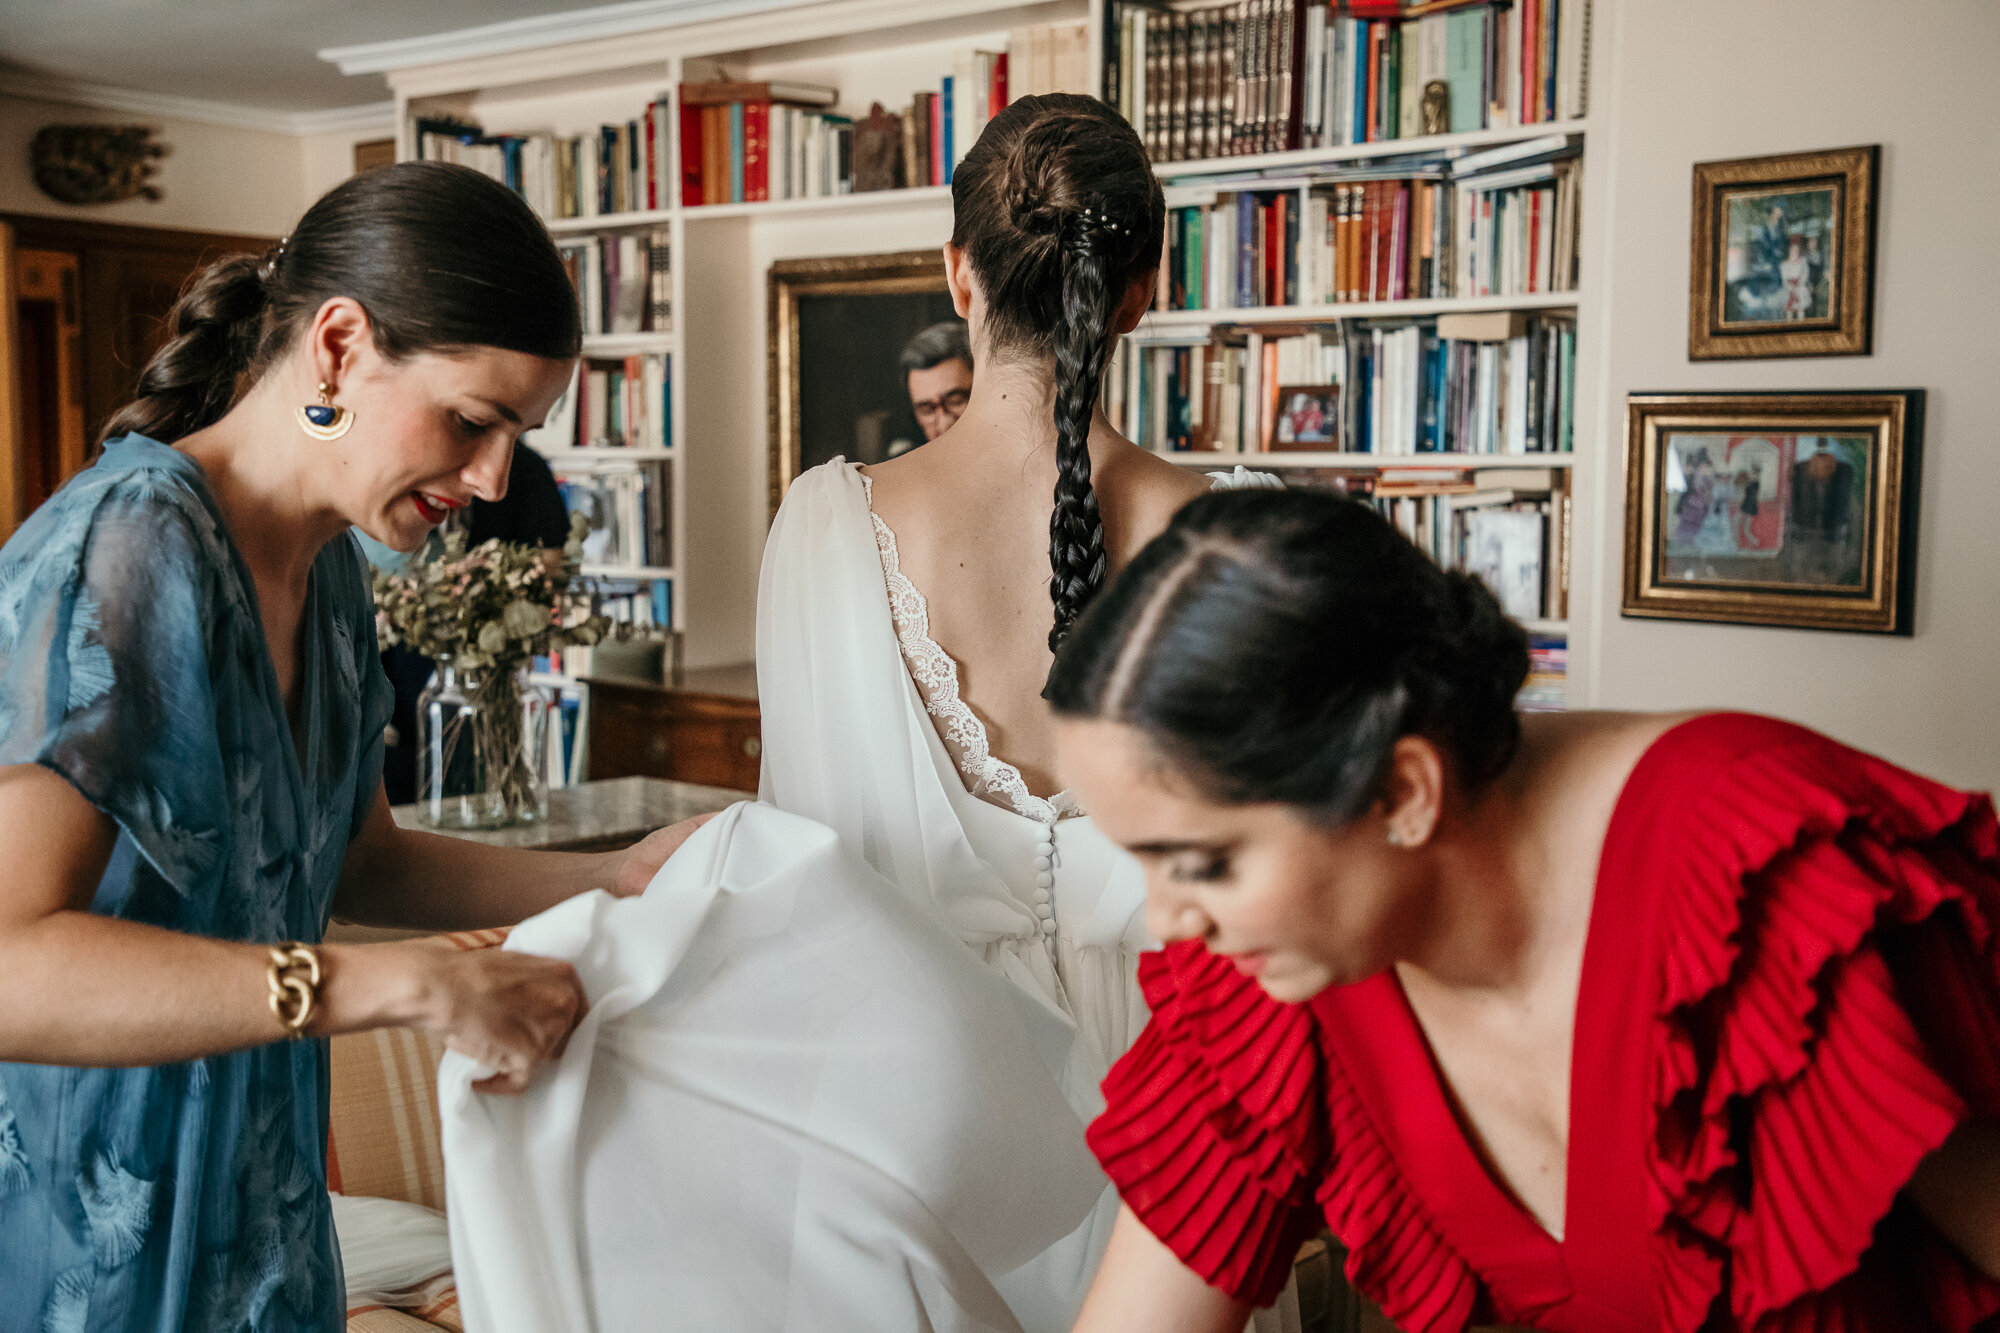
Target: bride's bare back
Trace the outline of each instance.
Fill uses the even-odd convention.
[[[957,424],[937,440],[892,462],[871,467],[874,512],[895,534],[902,573],[928,601],[930,636],[957,664],[960,696],[984,723],[993,755],[1019,768],[1030,792],[1044,798],[1057,792],[1052,722],[1039,695],[1053,659],[1047,641],[1053,618],[1048,534],[1057,466],[1048,390],[1022,375],[1017,388],[975,382],[974,400]],[[1100,416],[1093,423],[1089,441],[1094,487],[1104,524],[1109,574],[1116,572],[1164,527],[1176,509],[1207,488],[1201,478],[1124,441]],[[981,374],[1016,379],[997,368]]]

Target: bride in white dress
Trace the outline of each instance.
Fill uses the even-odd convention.
[[[994,119],[956,171],[948,278],[979,367],[969,406],[948,433],[913,454],[867,471],[839,460],[797,478],[772,528],[760,587],[758,651],[765,762],[760,804],[736,808],[688,843],[640,900],[579,900],[518,928],[510,946],[572,959],[594,1004],[552,1076],[516,1102],[474,1096],[469,1069],[448,1067],[442,1081],[454,1249],[470,1326],[517,1330],[654,1326],[790,1330],[1069,1329],[1107,1241],[1117,1199],[1083,1146],[1083,1124],[1102,1107],[1097,1085],[1148,1017],[1133,977],[1143,938],[1143,876],[1057,788],[1042,687],[1058,640],[1099,585],[1209,483],[1123,441],[1094,407],[1108,348],[1148,307],[1163,235],[1163,198],[1136,134],[1095,98],[1025,98]]]

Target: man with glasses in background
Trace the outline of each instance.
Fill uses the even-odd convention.
[[[899,360],[905,375],[913,413],[927,443],[944,433],[966,409],[973,380],[973,358],[964,321],[953,319],[933,324],[916,335],[905,347]]]

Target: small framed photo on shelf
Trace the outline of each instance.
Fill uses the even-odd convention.
[[[1689,357],[1698,360],[1869,354],[1871,343],[1874,218],[1879,146],[1870,146],[1694,164],[1693,185]]]
[[[1633,394],[1628,400],[1623,610],[1626,616],[1907,635],[1911,634],[1922,390]]]
[[[1266,443],[1267,451],[1322,451],[1337,448],[1340,432],[1338,384],[1309,386],[1282,386],[1277,391],[1271,438]]]

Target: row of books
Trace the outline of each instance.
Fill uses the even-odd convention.
[[[560,240],[557,247],[578,293],[586,334],[624,334],[671,329],[672,299],[670,231],[663,226],[644,231],[604,233]]]
[[[433,118],[418,119],[414,126],[417,159],[452,162],[472,167],[516,190],[545,219],[586,218],[666,207],[670,200],[671,109],[663,97],[650,103],[639,118],[568,136],[540,133],[489,135],[473,124]]]
[[[1525,712],[1548,712],[1564,710],[1567,706],[1567,636],[1563,634],[1531,633],[1529,637],[1530,667],[1528,678],[1516,698],[1516,708]]]
[[[637,354],[620,358],[584,356],[566,393],[558,400],[542,427],[523,436],[524,441],[546,456],[560,456],[564,451],[579,448],[669,448],[673,446],[671,358],[664,354]]]
[[[1287,486],[1330,488],[1369,501],[1407,537],[1442,567],[1469,571],[1486,582],[1508,615],[1524,622],[1565,618],[1568,612],[1571,502],[1567,469],[1495,466],[1441,472],[1437,469],[1385,469],[1373,474],[1341,469],[1289,469],[1286,474]]]
[[[1125,340],[1115,350],[1103,386],[1107,416],[1130,439],[1156,451],[1373,453],[1385,455],[1568,452],[1574,450],[1576,325],[1569,314],[1527,315],[1516,312],[1482,312],[1393,325],[1354,321],[1273,337],[1253,329],[1241,337],[1219,330],[1208,341],[1160,344]]]
[[[954,53],[951,70],[934,90],[919,90],[900,111],[890,112],[878,101],[861,117],[835,112],[839,90],[810,84],[719,80],[680,86],[681,202],[687,206],[805,198],[949,184],[955,167],[995,115],[1019,97],[1088,86],[1088,28],[1083,22],[1061,22],[1020,29],[1011,34],[1007,50],[965,49]]]
[[[1460,174],[1447,163],[1350,169],[1296,181],[1201,187],[1177,186],[1168,193],[1167,253],[1155,299],[1156,309],[1195,310],[1550,293],[1576,289],[1581,165],[1564,135],[1500,149],[1505,168]]]
[[[586,515],[590,525],[584,537],[582,559],[585,564],[617,566],[630,569],[663,567],[671,563],[670,472],[664,464],[621,460],[580,462],[557,457],[550,460],[568,511]]]
[[[1335,146],[1557,121],[1584,115],[1587,90],[1589,0],[1520,0],[1517,4],[1399,5],[1392,0],[1238,0],[1227,4],[1168,12],[1151,5],[1117,3],[1106,7],[1104,94],[1139,129],[1155,161],[1176,162],[1236,155]]]

